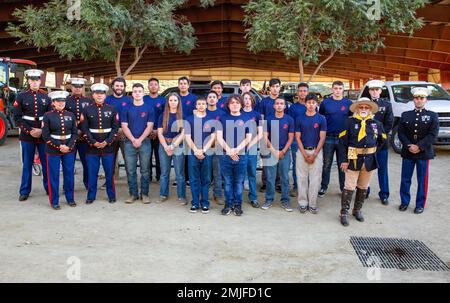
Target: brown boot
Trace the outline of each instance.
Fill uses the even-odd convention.
[[[352,212],[356,219],[361,222],[364,222],[364,218],[362,214],[361,209],[363,205],[367,193],[367,189],[363,189],[357,188],[356,191],[354,209],[353,207],[353,212]]]
[[[343,226],[347,226],[349,225],[348,218],[348,214],[354,191],[345,189],[342,191],[341,200],[341,204],[340,221]]]

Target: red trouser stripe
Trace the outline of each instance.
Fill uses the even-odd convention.
[[[427,160],[426,169],[426,171],[424,183],[424,195],[423,208],[425,208],[426,203],[427,199],[428,183],[429,166],[429,164],[430,160]]]
[[[52,206],[52,189],[50,177],[49,163],[48,154],[46,154],[46,158],[47,162],[46,164],[47,170],[48,189],[49,189],[49,198],[50,206]]]

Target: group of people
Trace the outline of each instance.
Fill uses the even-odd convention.
[[[355,191],[355,200],[352,213],[358,221],[365,221],[360,209],[369,194],[369,183],[376,168],[380,186],[379,199],[387,206],[389,196],[387,136],[394,122],[391,104],[380,97],[384,82],[374,79],[368,82],[370,98],[361,98],[354,102],[343,97],[344,83],[335,80],[332,85],[333,94],[319,105],[316,95],[309,92],[309,84],[299,83],[296,103],[289,105],[280,95],[281,81],[277,78],[270,79],[268,96],[259,101],[251,92],[251,80],[245,79],[240,80],[240,93],[224,97],[222,81],[213,81],[206,97],[198,97],[189,92],[190,81],[186,76],[178,79],[178,93],[171,93],[165,97],[159,96],[159,81],[155,77],[148,80],[149,95],[144,95],[144,85],[137,83],[133,84],[131,97],[125,95],[126,81],[120,76],[111,82],[112,94],[107,95],[110,87],[101,83],[91,85],[92,99],[83,96],[86,80],[82,78],[70,78],[71,94],[65,91],[55,91],[48,95],[39,89],[42,71],[34,69],[25,71],[30,89],[19,94],[14,104],[14,118],[21,131],[20,136],[23,166],[19,200],[26,201],[31,191],[31,168],[37,148],[43,167],[43,183],[53,209],[59,209],[59,178],[62,165],[66,201],[71,206],[76,206],[74,195],[74,165],[77,152],[83,166],[83,182],[87,192],[86,203],[91,205],[96,199],[98,175],[101,162],[105,175],[105,185],[109,203],[116,202],[114,177],[119,149],[123,155],[127,176],[129,196],[124,203],[132,203],[139,200],[146,204],[151,203],[149,188],[152,179],[154,154],[156,179],[160,184],[158,204],[169,198],[170,174],[173,162],[178,202],[187,206],[186,185],[190,187],[192,197],[190,211],[208,213],[210,208],[209,189],[213,186],[213,200],[224,207],[220,213],[242,215],[244,181],[248,182],[248,201],[254,207],[266,210],[274,204],[276,189],[281,193],[280,204],[286,211],[293,212],[289,198],[296,197],[300,212],[318,213],[317,198],[325,196],[330,180],[330,172],[335,152],[337,158],[341,196],[340,222],[346,227],[349,223],[349,209]],[[415,213],[422,213],[426,203],[429,160],[435,156],[432,145],[438,133],[438,119],[436,114],[424,108],[428,93],[426,88],[418,87],[413,89],[415,109],[404,113],[399,121],[399,138],[403,144],[402,158],[401,211],[407,210],[410,200],[410,188],[413,171],[417,165],[418,185]],[[258,154],[262,160],[263,166],[261,191],[265,191],[264,203],[258,203],[256,174]],[[294,188],[290,188],[290,171],[292,166]],[[137,178],[138,165],[140,172],[140,187]]]

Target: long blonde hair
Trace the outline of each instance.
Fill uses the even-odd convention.
[[[166,100],[163,115],[163,133],[167,133],[169,128],[169,124],[168,126],[169,121],[170,111],[169,104],[169,100],[171,96],[175,96],[177,98],[178,102],[176,115],[177,119],[178,132],[181,132],[183,128],[183,124],[182,122],[183,118],[182,109],[181,99],[179,95],[174,92],[169,94],[166,98]]]

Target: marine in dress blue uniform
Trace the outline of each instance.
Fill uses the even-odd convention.
[[[67,203],[72,207],[76,206],[74,198],[74,170],[76,150],[75,145],[78,133],[77,122],[75,114],[64,109],[66,101],[69,93],[65,91],[54,91],[48,95],[52,99],[55,109],[44,114],[42,133],[42,137],[46,145],[46,151],[47,173],[49,188],[49,199],[51,207],[56,210],[60,210],[59,199],[59,190],[60,168],[62,163],[63,176],[64,182],[63,187]]]
[[[89,145],[87,152],[87,163],[89,167],[88,186],[88,191],[86,203],[91,204],[96,199],[98,175],[101,161],[105,173],[106,189],[109,203],[116,203],[116,195],[114,181],[114,151],[115,153],[114,143],[117,139],[117,135],[119,127],[119,116],[115,107],[104,102],[108,88],[107,84],[97,83],[91,86],[95,103],[86,107],[83,111],[83,115],[81,119],[82,130]]]
[[[423,87],[416,87],[411,90],[414,97],[415,109],[403,113],[399,123],[398,136],[402,144],[402,167],[400,193],[401,203],[399,210],[406,211],[410,202],[411,197],[410,192],[411,181],[414,170],[416,167],[418,184],[417,188],[415,214],[423,213],[427,200],[429,166],[429,161],[435,157],[435,153],[433,146],[439,132],[439,121],[437,113],[424,108],[429,93],[427,88]]]
[[[15,124],[20,128],[20,133],[19,140],[21,141],[22,159],[22,172],[21,183],[19,193],[19,201],[23,201],[27,200],[31,192],[32,180],[32,167],[34,160],[36,149],[37,149],[42,166],[43,180],[43,186],[48,195],[47,170],[45,151],[45,144],[41,136],[41,130],[44,113],[51,110],[51,102],[45,91],[39,89],[40,83],[40,78],[44,71],[33,69],[24,71],[30,87],[27,91],[21,92],[17,97],[14,103],[14,111],[13,109]]]
[[[342,131],[339,135],[338,153],[342,162],[339,168],[345,172],[345,182],[341,197],[341,205],[340,220],[342,225],[349,226],[348,214],[355,189],[356,191],[354,207],[352,212],[358,221],[363,222],[364,218],[361,211],[370,181],[374,171],[378,166],[376,155],[376,149],[383,145],[387,137],[384,132],[382,123],[373,118],[373,114],[377,112],[379,105],[367,98],[360,98],[350,106],[350,111],[354,112],[354,115],[346,120]]]
[[[379,97],[385,84],[383,81],[377,80],[370,80],[367,84],[372,101],[376,102],[378,106],[378,111],[375,113],[374,118],[383,124],[384,132],[388,135],[392,129],[394,122],[394,117],[391,103],[388,99]],[[379,148],[376,153],[378,164],[378,171],[379,191],[378,195],[383,205],[389,205],[389,188],[388,165],[388,140],[386,140],[384,145]],[[370,186],[368,189],[367,197],[369,196],[370,190]]]
[[[71,111],[75,115],[78,127],[78,135],[77,140],[75,146],[75,154],[78,152],[79,157],[83,167],[83,182],[86,190],[88,186],[88,167],[86,159],[86,152],[88,148],[88,145],[85,138],[82,133],[81,129],[80,120],[83,109],[87,106],[92,104],[92,100],[86,97],[81,94],[75,93],[79,90],[82,90],[86,82],[85,78],[69,78],[72,88],[72,95],[67,97],[66,102],[66,110]]]

